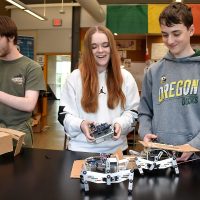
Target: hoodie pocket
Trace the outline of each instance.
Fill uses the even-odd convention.
[[[171,132],[169,133],[165,132],[161,132],[157,131],[156,135],[158,136],[158,142],[161,143],[169,144],[174,145],[181,145],[187,143],[192,139],[192,135],[188,133],[184,132]]]

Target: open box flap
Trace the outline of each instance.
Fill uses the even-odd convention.
[[[16,144],[15,153],[14,151],[14,156],[18,155],[19,154],[24,140],[25,134],[24,132],[19,131],[7,128],[0,128],[0,132],[11,135],[12,139],[16,140],[17,143]],[[11,152],[13,150],[12,148]]]
[[[195,148],[188,144],[180,145],[170,145],[158,143],[150,142],[139,141],[144,147],[148,148],[152,148],[161,149],[174,151],[181,152],[198,152],[200,151],[199,149]]]
[[[0,132],[0,155],[10,152],[14,151],[13,150],[13,146],[12,137],[10,134],[4,132]]]

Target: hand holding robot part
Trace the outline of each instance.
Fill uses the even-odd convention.
[[[193,154],[193,152],[186,152],[182,153],[182,155],[180,157],[176,158],[177,162],[183,162],[188,160]]]
[[[89,142],[93,142],[95,138],[91,135],[90,130],[90,126],[94,124],[94,122],[85,120],[84,119],[81,123],[80,127],[82,132],[83,132],[86,138]]]
[[[113,138],[114,140],[118,140],[120,138],[121,132],[121,125],[119,123],[115,123],[114,126],[114,134]]]
[[[145,135],[143,139],[144,142],[150,142],[156,139],[157,139],[157,135],[150,133],[149,133]]]
[[[106,123],[96,124],[95,125],[94,123],[89,125],[90,133],[94,138],[93,142],[98,143],[100,143],[108,139],[108,138],[112,138],[114,135],[114,130],[111,124]],[[119,129],[118,130],[119,132]]]
[[[193,152],[183,152],[181,156],[176,158],[176,161],[179,162],[183,162],[188,160],[193,154]],[[144,142],[156,142],[158,138],[157,135],[150,133],[148,134],[146,134],[143,139]]]

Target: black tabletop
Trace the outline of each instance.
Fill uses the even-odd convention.
[[[179,165],[180,175],[177,177],[172,169],[147,172],[142,176],[136,170],[134,181],[134,186],[132,194],[129,197],[127,190],[128,185],[127,181],[122,183],[109,185],[101,184],[89,183],[90,189],[89,193],[86,195],[81,189],[79,179],[71,179],[70,176],[72,165],[74,160],[83,159],[89,156],[89,154],[77,152],[51,150],[33,149],[23,149],[22,153],[14,158],[10,156],[0,156],[0,200],[33,200],[75,200],[80,199],[89,200],[93,199],[98,200],[104,199],[109,200],[122,200],[126,199],[143,200],[196,200],[200,198],[200,160],[195,161]]]

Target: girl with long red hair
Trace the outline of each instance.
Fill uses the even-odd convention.
[[[126,135],[132,131],[139,102],[139,95],[136,83],[132,75],[127,71],[120,67],[121,64],[114,37],[110,30],[103,26],[97,26],[89,29],[86,33],[84,38],[83,51],[79,68],[73,71],[67,80],[61,95],[59,114],[58,120],[64,125],[64,128],[69,138],[69,142],[68,146],[69,150],[76,151],[110,153],[114,152],[117,148],[121,147],[123,151],[128,148]],[[91,134],[89,128],[91,124],[100,124],[105,123],[112,124],[115,133],[113,137],[98,144],[93,142],[94,138]]]

